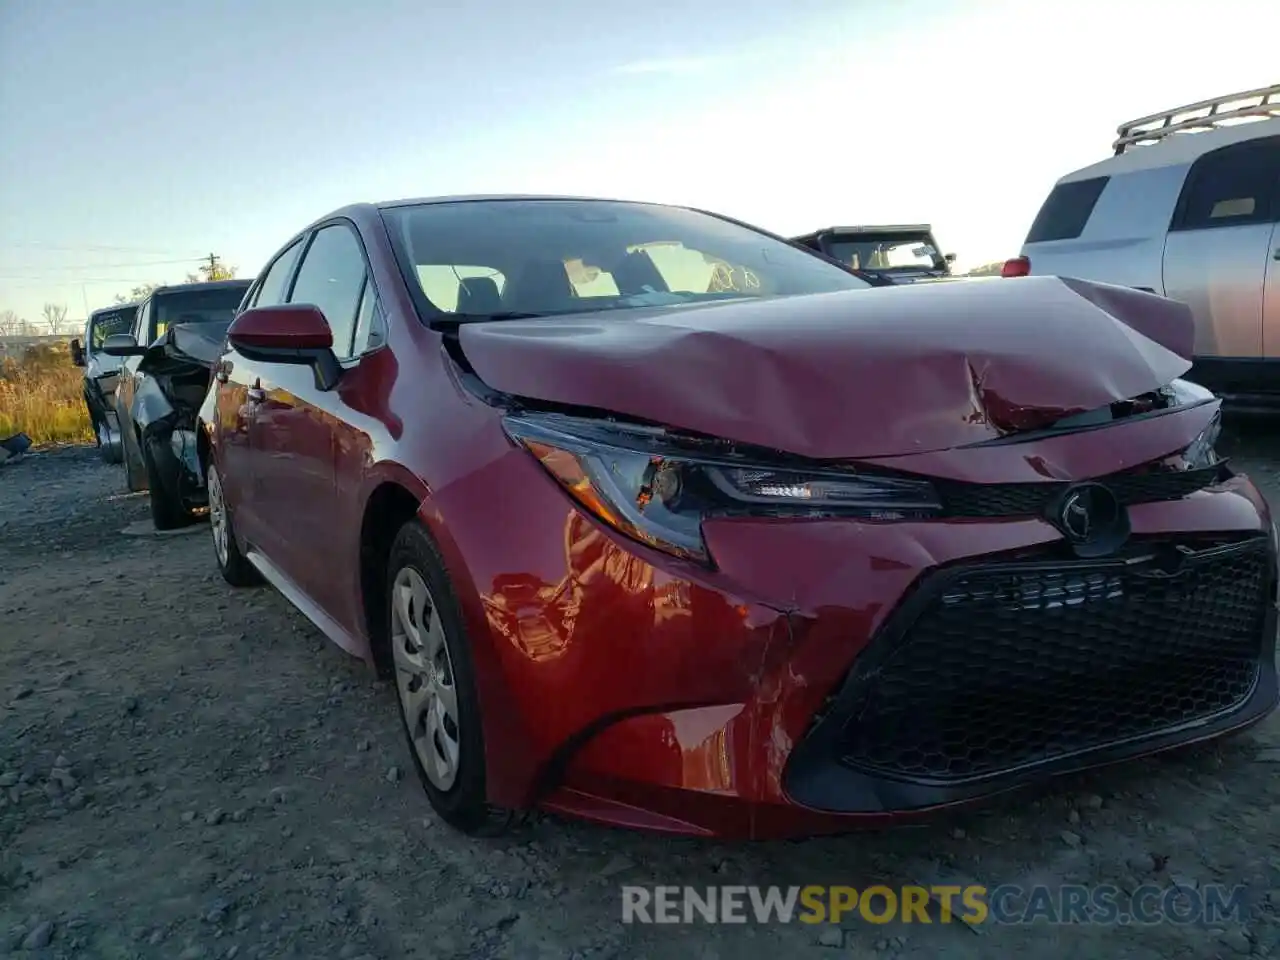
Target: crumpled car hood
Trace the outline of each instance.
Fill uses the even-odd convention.
[[[153,342],[139,364],[139,370],[154,370],[171,368],[174,361],[199,367],[212,368],[221,358],[225,337],[231,323],[208,322],[175,324],[166,329],[163,335]]]
[[[926,452],[996,439],[1139,396],[1183,375],[1191,366],[1193,323],[1189,307],[1159,296],[1120,287],[1051,276],[888,287],[811,296],[583,314],[566,317],[463,325],[458,332],[463,352],[480,380],[505,393],[546,402],[592,408],[739,442],[818,459],[864,458]]]

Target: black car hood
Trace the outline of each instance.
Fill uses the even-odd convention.
[[[223,353],[229,322],[180,323],[171,326],[153,342],[139,364],[139,369],[151,369],[157,366],[169,366],[175,361],[211,368],[217,363]]]

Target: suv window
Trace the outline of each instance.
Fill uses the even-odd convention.
[[[1025,243],[1031,243],[1075,239],[1081,235],[1110,177],[1104,176],[1090,179],[1069,182],[1056,185],[1043,204],[1028,233]]]
[[[299,239],[278,256],[266,270],[255,294],[252,306],[273,306],[285,302],[286,286],[302,248],[303,239]]]
[[[1231,145],[1204,155],[1191,168],[1170,230],[1180,231],[1273,222],[1280,218],[1280,137],[1270,137]]]
[[[88,348],[90,353],[101,350],[103,343],[108,336],[125,333],[132,333],[137,311],[136,305],[118,310],[107,311],[94,314],[91,324]]]
[[[303,258],[289,302],[313,304],[323,312],[332,331],[334,352],[340,359],[352,356],[352,343],[366,271],[362,247],[353,231],[345,225],[332,225],[323,228],[316,233]]]
[[[230,323],[244,297],[249,283],[238,283],[229,285],[196,290],[175,289],[169,292],[157,294],[150,303],[153,316],[151,340],[161,337],[171,325],[181,323]]]

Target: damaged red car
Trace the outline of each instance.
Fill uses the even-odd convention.
[[[336,643],[394,680],[407,739],[429,802],[444,820],[467,833],[494,834],[532,808],[674,834],[751,838],[809,835],[916,817],[1060,775],[1238,731],[1275,708],[1276,532],[1263,497],[1218,455],[1219,401],[1185,379],[1194,340],[1188,308],[1145,292],[1051,277],[882,288],[779,237],[723,217],[674,206],[569,198],[467,197],[347,207],[305,228],[280,249],[245,296],[201,414],[200,444],[217,562],[230,584],[271,583]]]

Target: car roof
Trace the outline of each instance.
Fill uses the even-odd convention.
[[[449,195],[384,201],[374,205],[381,209],[419,205],[465,202],[523,201],[562,201],[585,202],[626,203],[653,206],[672,206],[647,201],[589,196],[525,194],[476,194],[472,195]]]
[[[235,278],[226,280],[197,282],[193,283],[174,284],[157,287],[151,292],[151,296],[176,292],[190,292],[229,288],[238,286],[246,288],[253,283],[252,279]]]
[[[1179,134],[1153,144],[1133,147],[1120,154],[1071,172],[1060,178],[1058,183],[1063,183],[1177,165],[1188,165],[1207,152],[1231,144],[1266,137],[1280,135],[1280,118],[1233,124],[1201,132]]]
[[[830,226],[802,235],[801,239],[805,239],[828,235],[838,235],[845,234],[852,235],[882,233],[911,233],[932,232],[932,224],[886,224],[880,225],[871,224],[867,225],[841,226]]]
[[[111,313],[129,309],[135,309],[140,305],[141,301],[129,301],[109,306],[96,309],[90,312],[89,319],[92,319],[102,314]]]

